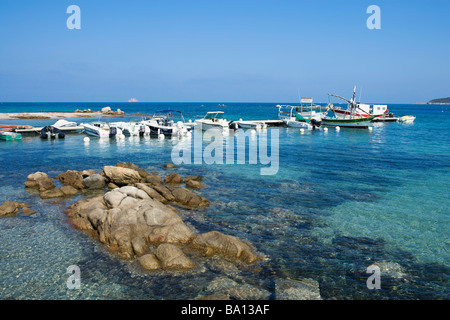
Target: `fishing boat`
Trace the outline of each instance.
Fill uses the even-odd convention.
[[[406,115],[401,117],[398,119],[398,122],[405,123],[410,123],[415,122],[413,121],[417,118],[414,116],[410,115]]]
[[[223,118],[224,111],[210,111],[205,115],[203,119],[199,119],[195,120],[196,123],[199,129],[203,130],[214,129],[225,131],[229,129],[237,129],[239,124],[231,121],[227,121],[227,120]]]
[[[51,126],[46,126],[41,129],[40,134],[41,138],[43,139],[52,138],[50,139],[58,138],[62,139],[65,138],[65,134],[59,129],[57,127]]]
[[[155,112],[151,118],[144,122],[146,126],[150,129],[150,135],[158,135],[162,134],[166,136],[187,136],[191,130],[191,126],[186,125],[184,118],[181,111],[175,110],[161,110],[156,112]]]
[[[342,127],[353,128],[362,128],[366,129],[370,127],[370,122],[380,115],[372,115],[359,106],[361,105],[355,102],[355,95],[356,87],[354,87],[353,95],[350,101],[342,97],[333,94],[329,94],[329,96],[332,96],[348,102],[347,109],[342,112],[337,113],[336,111],[342,111],[342,108],[338,107],[335,107],[331,104],[328,105],[330,110],[333,111],[334,116],[332,117],[328,116],[322,117],[322,124],[328,126]]]
[[[81,123],[80,126],[84,127],[84,132],[89,135],[102,138],[109,137],[119,136],[122,135],[122,131],[118,128],[114,126],[110,126],[109,124],[103,122],[97,121],[98,122],[86,123]]]
[[[278,118],[283,121],[286,126],[290,127],[310,129],[316,129],[320,127],[321,123],[322,117],[325,116],[328,110],[327,108],[319,105],[313,105],[312,98],[301,98],[301,106],[281,105],[276,105],[279,110],[278,114]],[[304,101],[312,103],[308,106],[303,106]]]
[[[15,140],[20,140],[22,139],[22,135],[19,133],[14,132],[10,131],[3,130],[1,131],[0,132],[0,140],[10,141]]]

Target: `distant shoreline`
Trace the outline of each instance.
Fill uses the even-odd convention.
[[[29,112],[7,113],[0,113],[0,119],[20,119],[24,120],[31,119],[47,119],[70,118],[89,118],[103,114],[99,111],[89,113],[83,112]]]

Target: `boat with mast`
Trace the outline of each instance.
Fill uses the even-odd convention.
[[[355,85],[351,100],[346,99],[340,96],[332,94],[329,94],[329,96],[335,97],[345,101],[348,103],[347,108],[343,113],[342,108],[333,106],[333,104],[329,104],[328,106],[331,111],[333,111],[334,117],[330,117],[328,116],[322,117],[322,124],[328,126],[342,127],[353,128],[361,128],[365,129],[369,128],[371,121],[380,115],[373,115],[369,112],[360,107],[360,103],[355,103],[355,97],[356,87]]]
[[[320,105],[313,104],[313,98],[307,97],[302,97],[300,100],[300,106],[282,105],[276,105],[279,110],[278,117],[289,127],[303,128],[310,129],[315,129],[320,127],[321,123],[322,117],[326,115],[328,111],[328,108]],[[304,103],[309,104],[311,105],[304,105]]]

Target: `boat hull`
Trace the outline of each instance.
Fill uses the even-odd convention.
[[[369,127],[370,123],[376,116],[372,116],[368,117],[354,118],[349,119],[333,118],[322,118],[322,124],[326,126],[335,126],[351,128],[363,128],[367,129]]]

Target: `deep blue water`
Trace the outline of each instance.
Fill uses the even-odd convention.
[[[185,164],[178,171],[181,175],[202,174],[207,187],[199,192],[211,201],[211,206],[204,210],[182,212],[183,219],[199,232],[217,230],[249,240],[267,259],[258,270],[229,271],[225,273],[206,264],[203,269],[192,274],[142,274],[132,263],[120,261],[91,239],[70,227],[64,214],[65,208],[82,197],[78,196],[60,203],[40,199],[37,194],[24,189],[23,184],[28,174],[41,170],[53,177],[67,170],[100,169],[105,165],[113,165],[121,161],[132,162],[150,171],[166,174],[161,165],[171,160],[171,150],[178,140],[141,138],[102,140],[91,138],[89,145],[83,142],[84,134],[68,135],[65,140],[46,141],[32,136],[17,142],[0,142],[0,156],[3,161],[0,171],[0,203],[7,200],[28,202],[38,214],[28,217],[0,218],[0,298],[40,299],[194,299],[217,276],[224,275],[240,282],[254,284],[272,293],[276,278],[312,278],[319,282],[322,297],[326,299],[449,299],[450,256],[449,247],[450,127],[449,106],[389,105],[389,110],[398,115],[414,114],[417,118],[413,124],[388,123],[376,125],[373,131],[350,129],[304,132],[290,128],[271,128],[266,132],[270,138],[272,130],[279,130],[279,169],[276,175],[260,176],[261,164]],[[207,110],[223,110],[229,120],[277,119],[276,103],[225,103],[227,107],[219,107],[214,103],[0,103],[0,112],[72,111],[87,108],[98,110],[105,106],[126,111],[125,119],[140,119],[132,113],[147,113],[168,108],[181,110],[187,120],[203,117]],[[400,265],[404,276],[398,278],[388,274],[382,274],[380,291],[366,288],[366,267],[383,260]],[[66,268],[73,263],[81,267],[83,290],[67,290],[66,285]],[[43,125],[52,124],[56,120],[0,120],[0,124],[16,124]],[[194,141],[194,137],[181,142],[189,146]],[[258,133],[246,142],[263,137]],[[224,138],[223,143],[235,137],[231,135]],[[74,119],[81,123],[87,119]]]

